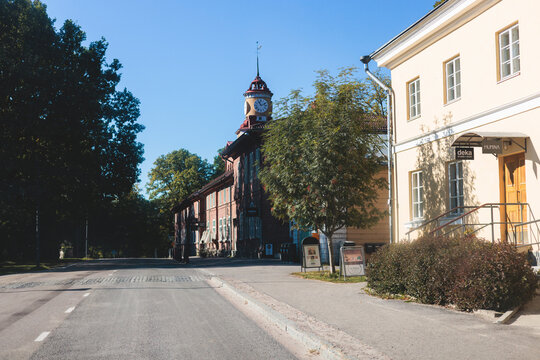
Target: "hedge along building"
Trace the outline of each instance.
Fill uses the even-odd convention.
[[[237,137],[234,141],[228,142],[221,155],[226,164],[226,172],[193,194],[172,209],[175,214],[176,243],[181,244],[188,237],[197,249],[204,249],[217,253],[254,257],[260,255],[273,256],[277,255],[281,243],[289,241],[288,225],[272,217],[270,204],[258,178],[258,173],[262,163],[260,148],[265,124],[271,120],[272,104],[272,93],[257,71],[257,75],[244,95],[245,119],[236,133]]]
[[[459,232],[475,233],[492,241],[508,240],[522,245],[539,242],[540,194],[539,166],[540,130],[540,93],[538,84],[540,68],[537,64],[540,54],[537,38],[540,34],[540,2],[527,0],[448,0],[436,8],[370,55],[377,65],[391,70],[394,109],[393,124],[393,230],[395,239],[414,238],[425,232],[443,234]]]

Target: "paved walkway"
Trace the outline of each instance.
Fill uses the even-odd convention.
[[[469,313],[458,312],[444,308],[394,300],[385,300],[365,294],[362,289],[365,284],[336,284],[294,277],[291,273],[300,271],[299,265],[284,264],[276,260],[244,260],[215,258],[205,259],[194,258],[189,266],[198,268],[223,280],[228,286],[271,309],[305,330],[328,340],[331,345],[341,350],[349,358],[433,359],[540,359],[540,324],[538,320],[539,310],[536,302],[540,302],[538,296],[534,305],[526,308],[525,316],[519,317],[509,325],[498,325]]]

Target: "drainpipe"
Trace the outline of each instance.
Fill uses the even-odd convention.
[[[392,152],[393,141],[392,136],[392,116],[393,108],[391,103],[394,95],[392,88],[386,85],[372,73],[369,71],[368,65],[371,60],[371,56],[367,55],[361,57],[360,60],[364,65],[364,69],[367,75],[381,87],[386,91],[387,97],[387,150],[388,172],[388,201],[389,217],[390,243],[394,243],[393,216],[393,185],[392,187],[393,180],[392,173],[393,169]]]

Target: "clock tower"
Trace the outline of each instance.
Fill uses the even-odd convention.
[[[245,99],[244,108],[245,119],[239,130],[239,133],[257,126],[263,126],[267,121],[271,120],[272,104],[272,99],[273,94],[269,89],[267,85],[259,75],[259,72],[257,68],[257,75],[244,94]]]

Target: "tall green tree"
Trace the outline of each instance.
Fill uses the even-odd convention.
[[[138,166],[142,160],[142,144],[136,141],[137,134],[144,129],[137,121],[139,116],[139,101],[127,90],[117,91],[121,66],[118,60],[106,63],[107,42],[102,38],[85,46],[86,35],[79,26],[68,19],[57,32],[46,12],[46,6],[39,1],[21,0],[0,0],[0,104],[0,157],[3,170],[0,174],[0,223],[1,257],[27,256],[33,247],[35,213],[41,216],[42,246],[44,252],[54,255],[62,238],[79,236],[86,218],[103,204],[129,193],[139,174]]]
[[[163,212],[169,212],[175,205],[206,184],[209,180],[213,172],[212,167],[207,161],[185,149],[180,149],[161,156],[154,162],[154,166],[149,173],[149,181],[147,188],[150,199],[158,202]]]
[[[221,152],[225,149],[223,148],[222,148],[217,151],[219,153],[214,157],[212,166],[213,168],[212,173],[213,171],[212,178],[216,178],[220,175],[224,173],[226,169],[226,165],[225,161],[221,156]]]
[[[264,166],[260,175],[273,207],[273,214],[282,219],[293,220],[300,227],[306,229],[319,229],[328,239],[331,271],[334,272],[332,235],[344,226],[367,228],[379,221],[385,212],[375,207],[379,189],[385,186],[385,180],[375,176],[381,169],[382,158],[380,153],[381,139],[374,131],[373,113],[385,111],[376,104],[382,104],[373,93],[373,85],[368,81],[361,81],[356,78],[354,68],[343,69],[335,78],[326,71],[320,71],[314,85],[316,95],[304,97],[299,90],[278,102],[277,119],[268,125],[263,144]]]

